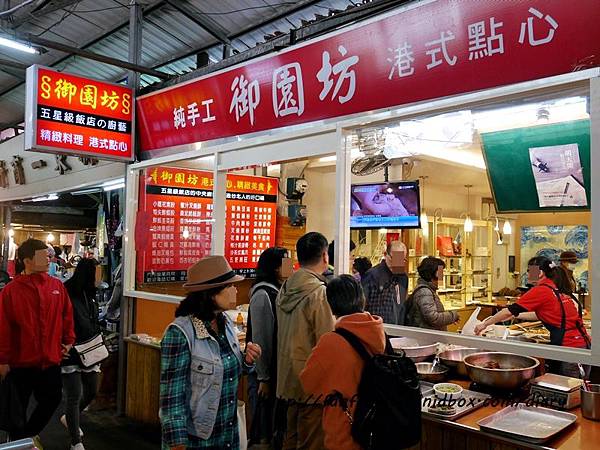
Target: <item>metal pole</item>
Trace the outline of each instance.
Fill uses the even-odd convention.
[[[346,142],[346,131],[338,127],[336,132],[337,142],[336,157],[337,155],[336,168],[336,201],[335,218],[337,227],[335,234],[335,275],[351,273],[349,252],[350,244],[350,201],[351,167],[350,145]]]
[[[126,399],[127,349],[124,338],[133,332],[134,328],[133,324],[135,311],[134,312],[135,299],[129,297],[123,296],[121,300],[120,317],[119,350],[117,397],[117,414],[125,414]],[[143,12],[142,7],[138,1],[132,0],[129,5],[130,11],[129,17],[130,21],[129,26],[129,62],[136,65],[141,61],[142,45]],[[131,71],[128,74],[128,86],[132,89],[134,93],[138,93],[140,78],[139,73]],[[135,255],[126,254],[122,251],[122,268],[126,264],[131,264],[135,267]],[[123,289],[125,287],[124,268],[121,271]],[[123,218],[126,214],[127,202],[124,202],[123,211]],[[127,191],[128,187],[126,183],[124,198],[127,198]],[[125,178],[127,181],[127,167],[125,170]]]
[[[9,250],[10,246],[10,236],[9,231],[12,221],[12,210],[9,204],[3,207],[4,213],[4,226],[3,243],[2,262],[1,267],[3,271],[7,271]]]
[[[2,225],[2,229],[0,231],[1,253],[0,251],[0,269],[6,271],[7,263],[8,252],[8,248],[5,244],[5,237],[9,235],[8,229],[4,221],[5,209],[5,205],[0,205],[0,224]]]
[[[170,78],[169,74],[145,67],[96,53],[43,38],[34,35],[29,33],[16,33],[16,37],[25,42],[36,45],[53,49],[72,54],[103,63],[153,76],[162,80],[166,80]]]
[[[227,170],[219,170],[219,162],[220,156],[217,152],[215,155],[215,165],[213,171],[214,186],[213,187],[213,218],[211,255],[225,255],[225,237],[226,233],[225,229],[226,211],[226,194]]]

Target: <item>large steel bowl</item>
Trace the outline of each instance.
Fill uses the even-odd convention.
[[[392,348],[397,352],[401,351],[415,362],[422,362],[432,357],[436,352],[438,345],[437,343],[425,345],[421,345],[417,340],[410,338],[401,337],[397,338],[391,338],[390,341]]]
[[[517,389],[525,384],[535,376],[535,371],[540,363],[537,359],[528,356],[524,356],[510,353],[496,352],[482,352],[465,356],[464,361],[468,375],[472,381],[484,385],[494,388],[506,390],[512,390]],[[499,369],[488,368],[484,367],[485,364],[493,361],[499,365]]]
[[[415,364],[418,374],[420,380],[433,383],[438,383],[445,380],[448,370],[445,366],[438,364],[432,370],[433,363],[427,362],[421,362]]]
[[[448,350],[441,353],[438,356],[443,365],[449,368],[454,371],[457,375],[468,378],[468,375],[466,367],[464,363],[464,358],[469,355],[476,353],[482,352],[482,350],[473,348],[463,348],[459,349]]]

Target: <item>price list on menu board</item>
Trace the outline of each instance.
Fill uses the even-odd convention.
[[[167,167],[157,167],[147,170],[141,182],[140,197],[140,208],[137,215],[136,234],[137,266],[138,282],[152,283],[157,282],[181,282],[186,280],[187,268],[210,253],[213,216],[213,172]],[[277,202],[278,180],[273,178],[229,174],[227,178],[225,255],[232,267],[237,273],[252,277],[260,255],[267,247],[274,246]]]

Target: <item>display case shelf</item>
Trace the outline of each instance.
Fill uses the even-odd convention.
[[[411,230],[408,234],[407,245],[409,249],[416,249],[420,255],[410,255],[408,259],[409,291],[415,288],[418,276],[416,271],[420,258],[429,255],[438,257],[447,263],[443,279],[440,283],[438,293],[444,302],[452,302],[453,308],[460,297],[460,304],[466,307],[468,303],[478,300],[492,300],[492,290],[490,284],[492,273],[493,251],[493,226],[489,221],[473,220],[473,232],[464,232],[464,219],[437,217],[430,220],[428,228],[429,233],[425,233],[421,230]],[[453,242],[453,247],[461,254],[449,255],[440,255],[437,246],[437,236],[450,236]]]

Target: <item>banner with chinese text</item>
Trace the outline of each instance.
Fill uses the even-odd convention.
[[[27,69],[25,139],[25,150],[54,153],[92,156],[98,159],[132,161],[134,156],[133,139],[133,101],[132,90],[125,86],[93,80],[34,65]]]
[[[213,173],[209,172],[171,167],[155,167],[147,170],[141,180],[140,201],[136,225],[137,274],[138,282],[185,282],[187,268],[203,257],[210,254],[212,225]],[[228,174],[227,179],[225,256],[238,274],[253,276],[258,258],[265,249],[274,245],[277,202],[278,180],[273,178]]]
[[[600,8],[597,0],[578,0],[575,7],[569,1],[525,0],[497,1],[439,0],[427,2],[415,2],[395,11],[277,53],[137,98],[142,157],[146,158],[166,152],[171,147],[228,137],[369,111],[567,73],[600,65]]]

